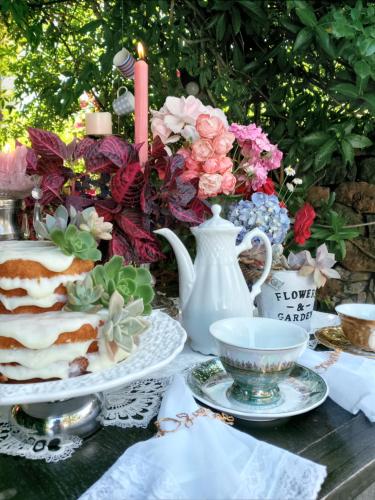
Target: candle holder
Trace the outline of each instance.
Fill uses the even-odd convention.
[[[0,197],[0,240],[16,240],[21,238],[21,229],[18,223],[18,213],[21,208],[22,204],[22,200],[6,197]]]

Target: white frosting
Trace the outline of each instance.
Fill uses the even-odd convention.
[[[65,312],[58,311],[54,312],[49,312],[36,315],[32,314],[0,315],[0,336],[11,338],[16,340],[26,347],[32,349],[44,349],[54,344],[61,333],[68,332],[73,332],[79,329],[85,324],[90,324],[93,328],[97,328],[101,319],[99,315],[79,312]]]
[[[1,373],[10,379],[17,380],[27,380],[35,378],[45,379],[54,378],[68,378],[70,370],[69,362],[64,361],[61,361],[50,364],[49,366],[36,368],[30,368],[18,365],[15,366],[11,365],[0,365],[0,373]]]
[[[42,308],[47,308],[51,307],[58,302],[66,302],[66,295],[52,294],[48,296],[39,298],[34,298],[27,295],[23,296],[13,296],[11,297],[0,294],[0,301],[4,306],[7,310],[11,311],[23,306],[36,306]]]
[[[33,279],[11,278],[0,277],[0,289],[7,290],[13,290],[19,288],[25,290],[30,297],[37,298],[42,298],[51,295],[58,286],[63,285],[70,282],[83,280],[87,273],[80,273],[82,274],[70,275],[61,275],[50,278],[37,278]]]
[[[6,261],[19,259],[37,262],[53,272],[62,272],[68,269],[71,265],[74,259],[74,256],[63,254],[60,249],[51,242],[45,241],[34,241],[26,240],[24,241],[4,241],[0,242],[0,264],[6,263]]]
[[[29,367],[18,365],[14,366],[10,365],[0,365],[0,373],[1,373],[10,379],[21,381],[36,378],[44,379],[57,378],[67,378],[70,376],[78,375],[77,371],[78,367],[70,365],[69,361],[55,361],[46,366]],[[110,359],[106,352],[96,353],[91,353],[86,356],[89,361],[87,371],[92,372],[98,371],[112,366],[118,362],[128,358],[128,353],[120,349],[117,352],[114,360]]]
[[[70,362],[77,358],[85,355],[90,345],[94,341],[90,340],[83,342],[77,342],[54,345],[48,348],[39,350],[25,349],[0,349],[0,363],[18,363],[24,367],[33,369],[44,368],[59,361],[65,361]],[[3,370],[0,367],[0,372]]]

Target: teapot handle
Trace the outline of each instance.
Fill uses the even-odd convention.
[[[264,283],[268,276],[271,270],[272,262],[272,248],[269,239],[265,233],[259,229],[255,228],[247,234],[241,244],[236,247],[238,255],[244,251],[252,248],[252,240],[257,237],[257,238],[261,239],[265,246],[266,250],[266,256],[264,268],[262,273],[259,279],[252,285],[252,289],[250,294],[251,302],[253,302],[256,296],[260,293],[262,284]]]

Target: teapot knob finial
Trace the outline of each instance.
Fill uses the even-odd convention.
[[[216,204],[214,204],[211,208],[212,213],[214,217],[219,217],[222,210],[222,207],[220,205]]]

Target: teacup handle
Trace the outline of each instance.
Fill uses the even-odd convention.
[[[259,229],[255,228],[247,234],[241,243],[236,247],[237,251],[237,255],[243,252],[252,248],[252,240],[256,237],[262,240],[265,246],[266,250],[266,256],[264,268],[260,277],[252,286],[252,289],[250,294],[251,302],[253,302],[256,296],[260,293],[262,284],[264,283],[268,276],[271,270],[272,262],[272,248],[269,239],[266,234]]]
[[[128,90],[126,86],[120,86],[117,91],[117,98],[119,98],[121,94],[121,89],[125,89],[125,93],[129,91]]]

